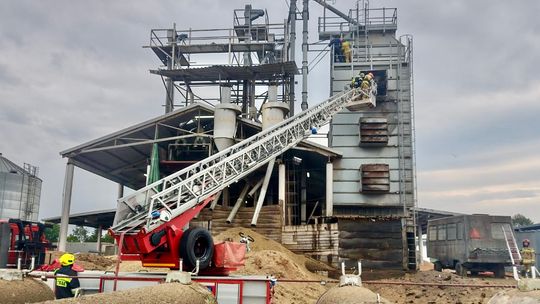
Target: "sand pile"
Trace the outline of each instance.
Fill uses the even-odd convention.
[[[540,290],[531,291],[527,292],[523,292],[518,290],[511,290],[507,291],[501,291],[496,294],[489,300],[488,304],[540,304]]]
[[[75,263],[81,266],[86,270],[106,270],[114,264],[116,260],[116,256],[102,256],[97,254],[87,253],[75,253]],[[58,251],[51,252],[51,262],[58,258],[64,254],[64,252]]]
[[[122,291],[84,296],[76,299],[67,299],[55,301],[51,301],[43,302],[48,304],[61,303],[69,303],[108,304],[112,303],[119,304],[144,303],[150,304],[157,303],[190,304],[217,304],[216,300],[208,289],[196,283],[189,285],[185,285],[178,283],[166,283],[155,286],[151,286],[126,290]]]
[[[320,280],[324,278],[309,271],[305,265],[317,264],[310,259],[292,252],[280,244],[263,236],[258,233],[246,228],[231,228],[214,237],[215,242],[223,241],[229,239],[235,241],[239,241],[239,232],[249,235],[256,241],[250,244],[252,251],[247,253],[245,267],[239,269],[235,274],[256,275],[270,275],[274,276],[278,279],[277,284],[274,290],[274,303],[287,304],[313,304],[328,288],[316,283],[304,283],[280,282],[280,279],[305,280]]]
[[[30,278],[26,278],[22,281],[8,281],[0,280],[0,303],[8,304],[21,303],[34,303],[54,299],[54,295],[51,289],[45,283]]]
[[[342,287],[335,287],[330,289],[320,297],[316,304],[351,304],[374,303],[391,303],[381,297],[367,288],[356,286],[346,286]]]

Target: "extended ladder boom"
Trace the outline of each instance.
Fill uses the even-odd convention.
[[[197,163],[164,178],[118,200],[118,207],[112,232],[117,233],[136,233],[142,230],[150,232],[165,222],[196,206],[207,198],[256,170],[309,136],[311,128],[318,128],[327,123],[337,113],[351,101],[366,108],[375,106],[375,97],[372,93],[364,92],[359,89],[352,89],[332,96],[324,102],[312,108],[302,112],[278,124]],[[164,212],[168,215],[157,218],[152,213],[157,210]]]

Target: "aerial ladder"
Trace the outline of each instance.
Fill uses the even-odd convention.
[[[316,129],[328,123],[333,116],[345,107],[353,111],[375,107],[375,88],[364,91],[358,88],[353,88],[333,96],[316,106],[291,117],[259,133],[182,170],[170,175],[118,200],[118,205],[113,226],[109,230],[110,234],[115,237],[119,245],[119,254],[124,260],[134,256],[142,261],[143,266],[164,267],[175,269],[182,268],[182,264],[188,267],[204,269],[210,266],[213,253],[213,241],[208,231],[201,228],[186,229],[189,223],[208,203],[212,201],[217,193],[268,163],[309,136]]]

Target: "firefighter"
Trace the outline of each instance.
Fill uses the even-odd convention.
[[[359,88],[361,84],[363,79],[365,76],[362,72],[358,72],[360,73],[353,77],[352,76],[350,87],[353,88]]]
[[[532,274],[532,267],[535,263],[535,251],[534,249],[529,247],[531,242],[527,239],[526,239],[522,242],[523,246],[521,252],[521,258],[522,256],[521,264],[523,265],[524,269],[522,270],[522,274],[523,276],[527,276],[528,274]]]
[[[334,62],[342,62],[343,58],[341,57],[343,56],[341,38],[333,38],[328,45],[333,47],[334,55]]]
[[[351,56],[352,52],[350,46],[350,42],[347,41],[342,39],[341,45],[343,54],[344,56],[345,62],[350,63],[351,61]]]
[[[78,275],[76,271],[72,269],[75,259],[74,255],[69,253],[64,253],[59,259],[61,266],[62,267],[54,271],[55,279],[55,293],[56,299],[69,298],[73,297],[78,294],[80,285],[78,278],[71,278]]]

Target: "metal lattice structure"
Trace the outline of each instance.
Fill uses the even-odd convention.
[[[197,205],[226,187],[253,172],[309,136],[312,130],[328,123],[330,119],[352,101],[357,104],[361,104],[366,108],[375,106],[375,95],[356,89],[352,89],[335,95],[324,102],[306,111],[300,113],[276,125],[206,159],[164,178],[120,199],[114,225],[111,229],[114,233],[137,233],[142,230],[149,232],[155,229],[165,222],[178,216]],[[152,214],[156,209],[168,215],[156,218]]]

